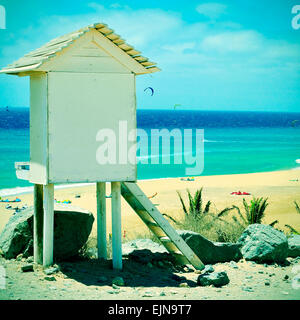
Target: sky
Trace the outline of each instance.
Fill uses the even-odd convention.
[[[297,18],[292,9],[300,0],[235,0],[209,1],[191,0],[187,1],[153,0],[146,1],[130,0],[101,1],[39,0],[0,0],[0,4],[6,11],[6,29],[0,29],[0,68],[5,66],[54,38],[95,22],[104,22],[129,43],[151,60],[156,62],[163,71],[150,75],[137,76],[137,105],[139,109],[173,109],[175,104],[181,105],[177,109],[256,111],[275,111],[300,112],[300,29],[292,28],[292,20]],[[29,78],[0,74],[0,106],[29,106]],[[155,90],[152,97],[149,90],[143,91],[150,86]]]

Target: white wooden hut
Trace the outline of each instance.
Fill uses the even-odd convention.
[[[106,205],[105,190],[106,182],[112,182],[112,220],[113,266],[117,269],[122,269],[121,236],[121,183],[123,187],[122,194],[129,203],[132,199],[128,194],[139,193],[149,207],[148,198],[134,185],[128,184],[137,180],[136,163],[99,164],[96,160],[96,151],[99,144],[96,140],[97,132],[103,128],[109,128],[115,132],[119,131],[119,121],[127,121],[127,131],[136,128],[136,99],[135,76],[160,71],[160,69],[117,35],[106,24],[96,23],[53,40],[38,49],[27,54],[22,58],[4,68],[0,72],[20,76],[30,76],[30,163],[16,163],[16,170],[19,178],[28,180],[34,184],[35,209],[34,222],[34,253],[35,261],[45,266],[53,264],[54,183],[96,182],[97,187],[97,210],[98,258],[106,258]],[[172,228],[170,235],[162,230],[152,216],[146,217],[147,210],[156,212],[163,223],[167,223],[155,208],[142,209],[139,201],[131,204],[148,226],[152,222],[154,234],[161,230],[158,236],[163,239],[166,235],[171,239],[168,250],[178,251],[178,244],[173,243],[175,238],[188,250],[182,240]],[[193,253],[189,251],[189,258],[201,265]],[[130,140],[127,146],[128,150],[136,145],[136,141]],[[186,256],[186,251],[179,249]]]

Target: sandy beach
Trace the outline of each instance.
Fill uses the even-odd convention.
[[[182,192],[183,196],[186,196],[185,190],[188,188],[191,192],[203,187],[203,196],[205,202],[211,200],[215,208],[221,210],[234,204],[242,208],[242,201],[243,197],[249,200],[253,197],[267,197],[269,200],[269,205],[267,209],[264,222],[269,223],[275,220],[279,221],[278,227],[285,229],[284,225],[288,224],[299,230],[300,228],[300,215],[296,213],[295,207],[293,202],[296,200],[300,203],[300,170],[294,169],[282,171],[257,173],[213,176],[203,176],[195,177],[195,181],[183,181],[179,178],[172,178],[153,180],[145,180],[137,182],[146,195],[150,197],[158,193],[152,200],[161,212],[175,217],[181,212],[181,205],[176,190]],[[73,205],[89,210],[96,216],[96,199],[95,184],[77,187],[71,187],[55,190],[55,199],[59,201],[70,200]],[[140,219],[122,198],[122,232],[125,232],[126,238],[131,239],[148,232],[146,227]],[[0,203],[0,232],[12,214],[12,210],[5,209],[6,203]],[[33,202],[33,193],[18,195],[22,203],[13,203],[12,207],[27,205],[31,206]],[[107,198],[107,215],[108,233],[111,232],[110,198]],[[246,196],[230,195],[234,191],[249,192],[251,195]],[[96,236],[96,223],[93,224],[92,236]],[[110,185],[108,182],[107,187],[107,195],[110,195]],[[8,199],[13,199],[17,196],[9,196]],[[80,198],[74,197],[80,194]]]

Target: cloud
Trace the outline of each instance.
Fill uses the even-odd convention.
[[[246,30],[234,22],[225,20],[213,24],[201,22],[188,22],[183,19],[180,13],[171,11],[165,11],[161,9],[138,9],[134,10],[126,6],[122,6],[116,3],[108,8],[93,2],[88,4],[92,11],[88,13],[69,16],[53,16],[45,17],[22,30],[18,37],[13,44],[2,48],[2,57],[0,64],[8,63],[31,50],[37,48],[53,38],[75,30],[95,22],[105,22],[138,50],[159,64],[164,70],[178,70],[183,66],[195,73],[195,67],[207,68],[212,67],[216,71],[215,66],[227,61],[223,68],[224,69],[239,60],[255,61],[259,56],[261,61],[256,61],[257,65],[261,65],[269,59],[293,58],[299,55],[299,45],[292,45],[287,42],[278,40],[271,41],[255,30]],[[225,13],[226,6],[218,3],[204,3],[197,7],[198,12],[212,15]]]
[[[218,90],[213,86],[219,81],[219,89],[224,90],[223,85],[229,88],[229,84],[238,87],[241,81],[247,89],[247,81],[255,83],[256,79],[271,79],[276,76],[281,81],[279,74],[284,78],[295,77],[300,68],[299,62],[300,50],[300,45],[291,43],[285,40],[275,39],[270,39],[254,29],[250,30],[235,22],[227,19],[206,22],[201,20],[192,22],[184,19],[181,13],[169,10],[155,9],[133,9],[116,3],[112,6],[105,7],[96,3],[89,3],[90,13],[67,16],[59,16],[55,15],[41,18],[17,33],[17,37],[10,40],[9,45],[0,47],[0,65],[4,66],[30,51],[39,47],[49,40],[95,22],[105,22],[130,44],[134,46],[152,61],[156,61],[163,71],[152,75],[138,78],[138,88],[147,85],[149,80],[171,99],[184,95],[188,89],[191,103],[195,103],[192,98],[198,94],[196,88],[199,83],[209,93],[209,89]],[[207,3],[197,7],[198,12],[212,18],[226,13],[226,6],[215,3]],[[157,100],[157,104],[161,103],[159,94],[149,101],[149,106]]]
[[[225,53],[249,53],[253,52],[257,50],[262,46],[263,40],[263,36],[257,32],[252,30],[247,30],[243,31],[238,31],[221,33],[214,35],[209,36],[204,38],[202,45],[203,50],[208,50]]]
[[[226,13],[227,6],[223,4],[219,3],[203,3],[205,4],[201,4],[196,7],[196,11],[201,14],[210,18],[211,19],[216,19],[220,17],[222,15]]]

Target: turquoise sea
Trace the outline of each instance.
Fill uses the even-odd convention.
[[[170,130],[176,128],[181,130],[193,128],[204,129],[204,170],[202,175],[214,175],[259,172],[288,169],[300,166],[295,160],[300,158],[300,113],[241,112],[174,110],[138,110],[137,117],[138,127],[148,132],[152,129],[160,129],[165,128]],[[14,161],[29,161],[29,108],[0,108],[0,195],[4,195],[9,188],[22,188],[30,186],[28,182],[16,179]],[[167,165],[159,164],[151,164],[151,157],[157,157],[161,160],[165,156],[160,149],[159,154],[149,154],[149,164],[138,163],[138,179],[149,179],[171,177],[185,177],[186,164],[173,164],[174,147],[171,142],[170,154],[171,158],[171,163]]]

